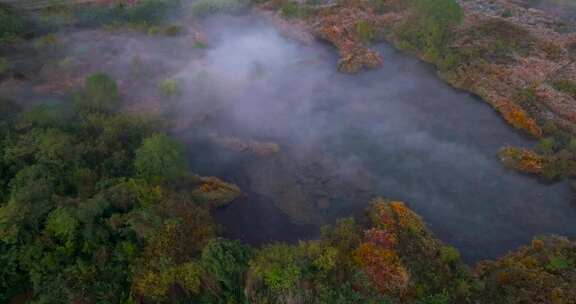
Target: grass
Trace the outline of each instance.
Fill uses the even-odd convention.
[[[574,98],[576,98],[576,83],[575,81],[563,79],[564,80],[558,80],[553,82],[552,85],[555,89],[564,93],[568,94]]]
[[[115,24],[124,24],[128,23],[135,24],[144,24],[157,25],[161,24],[165,16],[170,12],[175,11],[179,3],[175,0],[143,0],[136,5],[128,7],[116,6],[86,6],[75,9],[73,13],[76,24],[82,26],[101,26]]]
[[[310,9],[300,5],[296,2],[290,1],[286,1],[281,4],[279,8],[280,15],[284,18],[288,19],[295,18],[300,18],[305,17],[311,14],[312,13]]]
[[[478,39],[484,40],[486,44],[485,55],[497,61],[510,59],[515,54],[525,56],[534,50],[535,41],[528,31],[508,21],[500,19],[491,19],[478,26],[474,30],[474,36]]]
[[[358,35],[362,41],[368,43],[372,41],[376,38],[376,31],[373,25],[368,22],[364,20],[360,20],[356,25],[356,31]]]
[[[244,0],[199,0],[192,5],[191,11],[193,16],[198,17],[204,17],[212,15],[223,14],[232,14],[240,12],[248,7],[248,2]]]

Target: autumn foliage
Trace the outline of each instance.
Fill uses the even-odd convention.
[[[481,303],[533,303],[572,304],[576,303],[576,278],[574,271],[576,264],[576,245],[565,238],[557,237],[544,237],[533,240],[531,244],[509,254],[498,260],[481,262],[476,268],[476,273],[486,284],[484,289],[478,297]]]
[[[523,130],[535,137],[538,138],[542,137],[542,131],[534,119],[529,116],[521,107],[515,104],[510,101],[504,99],[497,103],[496,108],[507,122],[516,128]]]
[[[541,174],[546,164],[546,159],[532,150],[513,147],[505,147],[499,151],[499,156],[502,162],[508,167],[524,173],[537,174]]]
[[[383,63],[379,53],[366,47],[366,37],[376,35],[372,32],[379,27],[375,20],[374,12],[368,7],[352,6],[327,11],[319,18],[319,22],[315,27],[315,32],[319,37],[332,43],[340,52],[340,59],[338,63],[339,70],[346,73],[356,73],[363,69],[373,69],[381,67]],[[360,23],[358,20],[365,20]]]
[[[371,280],[381,293],[392,296],[402,296],[406,291],[408,287],[410,277],[408,272],[402,263],[396,252],[392,249],[387,249],[370,242],[365,242],[354,252],[354,257],[357,262],[366,272]]]

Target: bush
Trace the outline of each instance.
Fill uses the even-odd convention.
[[[178,81],[174,79],[169,79],[162,81],[159,86],[163,94],[167,97],[172,97],[177,96],[181,94]]]
[[[0,75],[5,73],[9,71],[12,67],[11,63],[10,62],[7,58],[1,57],[0,58]]]
[[[520,90],[519,90],[517,94],[515,95],[513,101],[517,104],[533,118],[538,118],[542,112],[540,108],[539,98],[535,89],[533,88],[525,88]]]
[[[120,100],[118,89],[115,81],[107,75],[102,73],[98,73],[87,77],[85,81],[84,88],[73,97],[78,111],[82,113],[97,112],[109,112],[117,107]]]
[[[24,34],[25,26],[24,21],[20,17],[16,15],[7,8],[0,4],[0,43],[9,43],[13,42],[18,39]]]
[[[244,285],[244,275],[248,269],[248,264],[253,255],[250,247],[239,244],[241,242],[222,239],[213,239],[203,248],[201,259],[201,264],[208,275],[218,283],[224,297],[227,299],[226,303],[241,303],[245,302],[243,293]]]
[[[426,56],[433,60],[442,58],[447,51],[447,48],[453,36],[453,28],[461,22],[463,18],[463,11],[459,4],[454,0],[415,0],[411,9],[412,17],[395,29],[397,37],[405,44],[425,53]]]
[[[204,42],[200,41],[195,41],[194,43],[194,47],[198,49],[205,49],[207,46]]]
[[[447,264],[456,263],[461,259],[459,251],[455,248],[450,246],[444,246],[440,248],[441,259],[442,261]]]
[[[210,15],[223,14],[234,14],[240,12],[248,7],[248,2],[244,0],[199,0],[192,5],[191,11],[193,16],[198,17],[205,17]]]
[[[56,35],[51,33],[43,36],[38,39],[35,43],[35,47],[41,49],[49,48],[53,48],[57,46],[59,43],[58,39]]]
[[[15,118],[16,116],[20,111],[20,106],[19,106],[14,102],[10,100],[0,97],[0,126],[4,123],[11,119]]]
[[[564,79],[562,80],[558,80],[553,82],[552,84],[555,89],[571,96],[576,99],[576,81],[568,80]]]
[[[170,11],[175,9],[177,5],[177,1],[169,0],[144,0],[133,6],[128,7],[120,6],[105,6],[97,5],[80,7],[73,12],[78,25],[87,26],[98,26],[129,23],[150,25],[155,24],[159,24]]]
[[[164,30],[164,34],[167,36],[175,36],[179,35],[182,31],[182,27],[181,27],[177,25],[169,25],[171,26],[167,26]]]
[[[297,256],[297,252],[296,247],[283,244],[276,244],[266,246],[259,250],[255,258],[250,263],[250,267],[255,277],[262,281],[269,290],[274,293],[285,293],[295,289],[300,282],[302,274],[301,262]]]
[[[173,1],[163,0],[143,0],[139,4],[126,8],[126,18],[128,22],[137,23],[141,23],[156,24],[162,21],[163,17],[176,5]]]
[[[93,6],[87,6],[85,7],[81,7],[74,11],[74,17],[78,25],[83,26],[98,26],[114,24],[123,23],[127,21],[125,8],[119,7]]]
[[[418,302],[417,304],[448,304],[453,303],[453,302],[450,296],[446,293],[442,293],[438,294],[432,295],[426,297]]]
[[[362,20],[356,24],[356,31],[361,40],[367,43],[371,42],[372,41],[376,38],[376,31],[373,25],[366,21]]]
[[[179,144],[163,134],[157,134],[145,139],[140,147],[136,152],[136,156],[134,166],[139,176],[146,180],[151,181],[159,179],[168,179],[176,177],[186,171],[186,161],[183,155],[182,148]]]
[[[479,300],[472,302],[486,303],[572,303],[576,296],[576,289],[574,289],[576,278],[572,275],[576,261],[576,244],[566,239],[555,236],[548,236],[533,240],[531,245],[523,247],[502,257],[495,261],[487,262],[480,262],[476,272],[483,281],[483,287],[474,298]]]
[[[280,15],[285,18],[297,18],[302,17],[306,15],[306,11],[302,8],[300,6],[297,2],[288,1],[283,3],[280,7]]]
[[[498,18],[493,18],[487,20],[475,27],[471,29],[470,34],[471,38],[480,41],[481,49],[477,51],[481,57],[486,59],[491,62],[507,62],[513,60],[516,55],[525,56],[532,52],[536,43],[534,39],[527,30],[509,21]]]
[[[151,36],[154,36],[160,34],[161,30],[160,27],[156,26],[150,26],[147,31],[147,34]]]
[[[513,16],[512,11],[509,9],[507,9],[500,15],[504,18],[509,18]]]

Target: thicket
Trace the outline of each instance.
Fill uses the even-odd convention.
[[[203,178],[188,172],[182,146],[161,131],[161,122],[152,118],[118,113],[122,98],[116,82],[104,73],[88,76],[79,92],[62,102],[42,104],[25,111],[15,102],[0,98],[0,266],[0,302],[8,302],[15,294],[30,293],[33,303],[366,303],[407,303],[430,304],[466,303],[573,303],[576,298],[576,244],[560,237],[537,238],[529,245],[496,261],[481,262],[473,271],[464,264],[457,250],[440,242],[429,231],[420,217],[402,203],[380,199],[372,202],[367,213],[370,223],[361,226],[353,218],[341,219],[333,226],[323,228],[321,238],[295,244],[273,243],[256,248],[218,237],[220,230],[213,220],[210,210],[233,200],[240,190],[215,178]],[[462,14],[453,1],[414,0],[414,15],[422,18],[414,22],[413,34],[406,41],[429,56],[447,61],[452,51],[445,48]],[[552,177],[571,174],[576,166],[576,140],[561,130],[549,129],[534,155],[510,151],[513,161],[533,166]],[[92,14],[111,17],[83,19],[90,25],[118,22],[160,22],[167,1],[145,1],[133,8],[90,8]],[[167,80],[158,85],[167,97],[177,95],[179,90],[176,80]],[[356,31],[368,40],[372,37],[371,28],[359,22]],[[532,103],[533,91],[518,94],[528,108]]]
[[[443,244],[431,234],[420,217],[400,202],[378,199],[371,203],[367,213],[370,224],[361,225],[351,218],[341,219],[334,226],[323,228],[321,238],[295,244],[273,243],[255,249],[236,241],[218,238],[219,229],[210,215],[210,209],[230,201],[239,194],[237,189],[214,178],[201,178],[188,172],[181,146],[157,129],[158,122],[147,118],[116,113],[120,99],[114,81],[103,73],[88,77],[83,88],[71,100],[53,104],[42,104],[24,112],[10,100],[0,99],[0,263],[0,301],[6,302],[17,293],[30,293],[34,303],[401,303],[567,303],[576,298],[576,280],[572,274],[576,266],[576,244],[557,237],[537,239],[530,245],[497,261],[481,263],[474,272],[463,263],[457,250]]]
[[[485,21],[474,27],[470,28],[466,34],[466,38],[470,41],[472,45],[467,52],[472,52],[468,57],[473,57],[482,58],[488,62],[501,63],[506,63],[512,61],[518,56],[525,56],[532,52],[535,46],[536,42],[529,32],[515,24],[503,19],[497,18],[493,18]]]
[[[565,79],[560,79],[562,80],[557,80],[552,83],[553,87],[559,91],[560,91],[569,95],[576,99],[576,81],[573,81]]]
[[[305,17],[311,14],[311,11],[306,7],[296,2],[288,0],[289,1],[284,1],[280,4],[279,9],[280,15],[283,17],[288,19],[293,18],[300,18]]]
[[[356,27],[356,31],[358,36],[362,41],[367,43],[371,42],[375,39],[377,35],[377,31],[375,27],[370,22],[363,20],[361,20],[357,22]]]
[[[159,87],[163,94],[167,97],[173,97],[177,96],[181,94],[181,89],[180,89],[178,80],[174,79],[166,79],[159,84]]]
[[[421,52],[432,61],[441,61],[450,54],[448,48],[454,37],[454,29],[463,19],[463,11],[459,4],[454,0],[411,0],[409,6],[410,17],[406,19],[403,23],[395,28],[395,35],[403,47],[410,49],[414,49]]]
[[[164,299],[172,286],[179,286],[184,293],[196,293],[200,269],[193,260],[208,241],[216,236],[216,228],[208,209],[234,198],[225,189],[235,189],[215,180],[207,181],[188,172],[182,150],[178,143],[158,131],[157,121],[148,118],[115,113],[119,100],[116,83],[103,73],[87,77],[85,85],[71,100],[55,104],[42,104],[22,113],[15,102],[0,99],[0,241],[0,302],[6,302],[18,292],[32,292],[35,303],[69,303],[77,301],[91,303],[124,303],[136,295],[141,297]]]
[[[21,38],[25,33],[25,23],[23,19],[16,14],[14,14],[5,4],[0,4],[0,45],[14,42]]]
[[[121,5],[113,6],[98,5],[88,6],[82,6],[72,11],[72,18],[75,25],[93,27],[97,26],[130,24],[134,25],[149,26],[157,25],[163,22],[168,14],[177,14],[179,5],[179,0],[143,0],[132,6],[125,6]]]
[[[541,139],[534,150],[511,147],[506,147],[500,151],[500,158],[507,166],[520,172],[538,175],[550,181],[557,181],[566,178],[576,176],[576,138],[570,133],[549,122],[544,131],[546,135]]]
[[[240,12],[247,9],[249,4],[249,0],[199,0],[193,4],[191,9],[193,16],[200,17],[205,17],[210,15],[223,14],[232,14]]]

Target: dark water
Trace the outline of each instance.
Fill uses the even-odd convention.
[[[219,176],[237,184],[245,191],[245,195],[216,214],[218,221],[226,227],[228,236],[256,244],[277,240],[292,241],[317,237],[321,226],[343,216],[362,214],[370,199],[379,196],[404,201],[422,216],[432,230],[444,241],[460,249],[466,260],[471,261],[500,255],[525,243],[538,234],[554,233],[576,237],[576,209],[566,184],[545,185],[532,178],[507,171],[496,158],[497,150],[506,145],[530,146],[534,143],[510,127],[486,104],[474,96],[451,88],[438,78],[431,67],[384,44],[376,46],[385,59],[383,69],[351,76],[338,73],[335,68],[337,57],[333,50],[321,44],[303,46],[283,38],[264,22],[237,20],[224,24],[219,20],[208,24],[208,35],[214,39],[203,63],[186,66],[178,77],[187,83],[187,112],[211,112],[206,122],[180,134],[187,144],[192,168],[201,174]],[[282,150],[273,156],[259,156],[251,153],[229,151],[219,144],[218,138],[231,137],[278,143]]]

